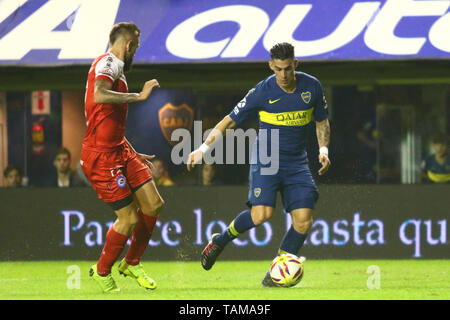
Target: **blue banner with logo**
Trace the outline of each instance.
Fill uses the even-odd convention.
[[[177,166],[172,163],[171,158],[171,151],[173,146],[180,141],[172,141],[172,133],[178,129],[184,129],[191,131],[193,126],[195,101],[191,90],[167,89],[159,89],[154,91],[148,100],[143,102],[137,103],[128,110],[128,122],[134,124],[126,128],[126,136],[136,150],[146,154],[155,155],[165,163],[168,169],[171,174],[185,170],[185,166]]]
[[[286,41],[294,44],[297,58],[305,60],[429,59],[450,59],[450,0],[381,0],[377,1],[333,0],[213,0],[154,0],[150,1],[132,0],[0,0],[0,65],[41,65],[86,64],[107,50],[109,32],[113,24],[122,21],[134,21],[141,30],[141,44],[134,61],[140,63],[216,62],[225,61],[263,61],[268,59],[270,48],[276,43]]]

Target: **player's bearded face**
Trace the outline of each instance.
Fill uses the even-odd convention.
[[[137,43],[137,41],[132,41],[134,42],[131,42],[126,50],[124,57],[124,71],[126,72],[130,70],[132,65],[135,53],[138,46]]]
[[[125,59],[123,69],[125,72],[130,71],[131,67],[131,65],[133,62],[133,56],[131,54],[127,53],[125,55]]]
[[[125,55],[124,60],[124,71],[126,72],[130,70],[131,68],[134,56],[130,53],[128,51]]]

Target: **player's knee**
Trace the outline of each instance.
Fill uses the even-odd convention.
[[[155,216],[159,215],[162,211],[165,204],[165,202],[163,199],[159,198],[158,200],[152,203],[148,202],[147,202],[142,205],[141,204],[141,209],[143,212],[143,213],[151,216]]]
[[[165,202],[161,197],[154,206],[154,211],[155,215],[159,215],[162,211],[165,205]]]
[[[293,226],[296,231],[303,234],[307,233],[312,226],[313,222],[313,218],[311,216],[311,218],[303,220],[293,221]]]
[[[130,235],[138,223],[139,221],[137,215],[133,215],[129,214],[131,215],[123,215],[119,217],[115,224],[115,228],[117,232]]]
[[[273,213],[273,208],[261,207],[260,208],[253,210],[252,211],[252,219],[254,224],[257,225],[263,224],[263,223],[267,221],[271,218]]]
[[[139,219],[137,215],[138,214],[133,214],[126,217],[123,222],[125,225],[131,229],[135,229],[133,228],[139,223]]]

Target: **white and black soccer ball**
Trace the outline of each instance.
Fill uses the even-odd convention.
[[[297,285],[301,280],[304,274],[304,266],[302,260],[298,257],[292,254],[281,254],[275,258],[272,262],[270,269],[270,275],[273,282],[279,286],[284,287],[291,287]]]

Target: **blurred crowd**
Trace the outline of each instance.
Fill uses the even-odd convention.
[[[72,163],[71,152],[65,147],[59,149],[55,155],[52,165],[53,167],[52,173],[47,178],[36,181],[30,181],[22,175],[21,171],[15,164],[10,164],[3,170],[4,182],[4,187],[16,188],[23,187],[56,187],[60,188],[73,187],[85,187],[90,185],[83,172],[78,162],[74,171],[71,167]],[[204,164],[197,166],[196,170],[188,177],[183,174],[184,177],[179,177],[179,182],[174,182],[178,179],[172,179],[169,173],[167,164],[161,158],[156,158],[152,160],[153,167],[152,172],[153,180],[157,186],[168,187],[178,185],[192,185],[213,186],[223,184],[217,174],[218,174],[217,166],[213,164]]]
[[[15,164],[10,164],[3,170],[4,182],[4,187],[8,187],[15,188],[29,186],[36,187],[57,187],[61,188],[70,187],[84,187],[90,185],[83,172],[79,163],[76,166],[75,170],[71,169],[72,161],[70,150],[61,147],[54,156],[52,173],[45,179],[40,179],[40,181],[28,181],[28,179],[22,176],[21,170]],[[159,158],[155,158],[152,162],[153,166],[152,172],[153,180],[157,186],[166,187],[178,185],[189,185],[214,186],[227,184],[222,181],[220,172],[221,165],[209,164],[205,163],[197,166],[194,172],[188,174],[184,171],[180,174],[176,174],[171,176],[168,169],[169,165]],[[431,141],[431,147],[432,153],[424,157],[420,167],[421,173],[422,183],[434,183],[439,184],[446,183],[450,183],[450,169],[449,140],[448,134],[439,133],[434,135]],[[377,139],[381,138],[372,124],[366,123],[356,135],[361,144],[361,174],[367,179],[366,182],[375,179],[375,167],[377,151]]]

